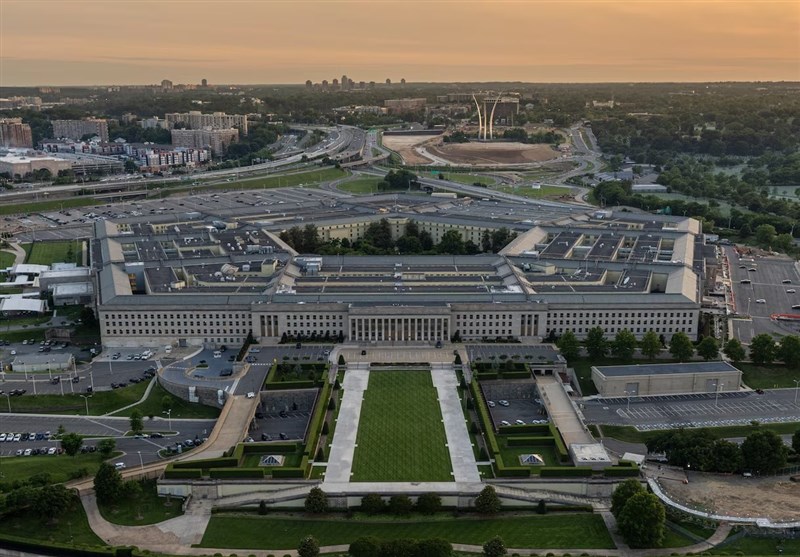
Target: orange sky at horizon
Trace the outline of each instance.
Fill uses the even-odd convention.
[[[197,83],[204,77],[211,83],[300,83],[349,76],[353,80],[434,81],[611,82],[662,81],[800,81],[800,0],[727,1],[683,0],[540,0],[407,1],[273,0],[160,0],[0,0],[0,85],[149,84],[169,79],[176,83]]]

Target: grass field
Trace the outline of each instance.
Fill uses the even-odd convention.
[[[22,247],[27,251],[26,263],[35,264],[48,265],[57,262],[70,262],[81,264],[82,260],[82,241],[56,241],[40,242],[42,241],[31,244],[27,244]],[[70,256],[70,248],[72,252]]]
[[[28,394],[10,399],[12,412],[56,414],[86,415],[86,405],[83,399],[77,393],[83,392],[88,385],[85,380],[75,385],[76,394],[59,395],[55,394],[39,395]],[[88,399],[89,415],[102,415],[137,401],[141,399],[149,382],[145,381],[122,388],[109,391],[97,391]],[[8,404],[0,404],[0,412],[8,412]],[[69,393],[70,384],[64,384],[65,393]],[[161,409],[153,413],[160,416]]]
[[[468,185],[472,185],[477,182],[479,182],[491,186],[497,183],[496,177],[474,174],[443,173],[446,180]],[[433,176],[438,178],[438,172]]]
[[[796,422],[790,422],[786,423],[765,423],[758,426],[746,425],[705,428],[720,438],[739,437],[745,437],[757,429],[755,428],[768,429],[774,431],[779,435],[792,434],[800,428],[800,423]],[[624,426],[602,425],[601,428],[605,437],[609,437],[623,441],[634,443],[644,443],[649,439],[660,435],[663,431],[653,431],[643,432],[637,431],[633,426]]]
[[[781,365],[760,366],[748,363],[741,363],[736,366],[743,371],[743,382],[752,389],[760,388],[764,389],[779,388],[792,388],[796,386],[793,380],[800,380],[800,370],[793,370]]]
[[[15,256],[13,253],[5,251],[0,251],[0,268],[4,269],[13,265],[15,260]]]
[[[203,189],[268,189],[272,188],[297,186],[302,184],[309,185],[315,185],[321,182],[340,179],[348,175],[347,171],[330,167],[317,170],[284,175],[235,181],[233,182],[214,185]]]
[[[379,178],[361,178],[343,183],[337,185],[337,189],[350,193],[367,195],[370,194],[377,193],[377,185],[380,180]]]
[[[566,187],[542,185],[539,189],[535,189],[528,186],[521,186],[517,187],[505,185],[493,188],[495,191],[522,196],[535,199],[554,197],[558,197],[564,195],[570,195],[572,188]]]
[[[379,371],[370,373],[368,386],[363,399],[354,457],[352,481],[406,481],[452,481],[450,459],[436,391],[429,371]]]
[[[70,199],[25,203],[18,203],[0,204],[0,215],[24,214],[33,213],[46,212],[56,210],[71,208],[102,204],[106,202],[105,200],[101,201],[91,197],[75,197]]]
[[[780,540],[776,538],[758,538],[744,537],[710,551],[711,554],[720,555],[737,555],[739,551],[746,555],[800,555],[800,539],[792,539]]]
[[[220,413],[219,409],[197,403],[191,403],[173,395],[168,392],[157,383],[153,387],[148,397],[143,403],[133,407],[115,415],[120,416],[129,416],[134,409],[138,409],[144,416],[154,415],[164,417],[162,414],[164,397],[168,397],[170,401],[171,415],[172,419],[214,419],[218,417]],[[140,383],[125,389],[129,389],[147,383]]]
[[[300,539],[308,535],[314,535],[321,545],[348,544],[360,537],[371,536],[381,539],[411,538],[415,539],[442,538],[450,542],[480,545],[497,535],[502,537],[507,547],[520,548],[588,548],[611,549],[614,545],[600,515],[589,514],[512,516],[493,518],[464,517],[455,519],[447,516],[391,520],[353,519],[306,520],[300,517],[262,517],[217,514],[212,516],[200,545],[204,547],[225,548],[295,549]]]
[[[177,498],[168,499],[157,495],[155,479],[141,482],[142,490],[140,494],[133,498],[123,498],[112,504],[102,504],[98,502],[98,507],[103,518],[115,524],[134,526],[158,523],[183,514],[181,499]]]
[[[2,533],[7,535],[49,542],[72,543],[77,545],[96,546],[104,546],[105,544],[90,528],[84,509],[77,496],[73,496],[70,508],[61,516],[54,521],[44,520],[33,512],[29,512],[4,515]]]
[[[98,452],[93,453],[80,453],[73,457],[62,455],[54,455],[19,457],[0,457],[0,470],[3,476],[2,483],[10,483],[16,480],[23,480],[40,473],[49,473],[53,484],[69,481],[70,475],[81,469],[85,468],[89,475],[94,475],[102,461]]]

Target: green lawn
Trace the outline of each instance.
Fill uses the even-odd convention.
[[[86,415],[86,405],[84,400],[78,393],[83,393],[88,385],[88,381],[84,379],[78,384],[67,383],[64,385],[65,393],[69,393],[70,386],[74,386],[76,393],[61,395],[54,394],[40,395],[32,395],[30,389],[27,395],[10,398],[12,412],[33,413]],[[145,381],[110,391],[97,391],[88,399],[89,415],[102,415],[137,401],[141,399],[147,386],[148,382]],[[0,412],[8,412],[8,404],[0,404]],[[160,410],[156,413],[160,414]]]
[[[48,542],[71,543],[76,545],[95,546],[105,546],[105,542],[95,535],[89,526],[85,512],[77,496],[74,496],[71,506],[63,515],[53,521],[43,520],[33,512],[28,512],[16,514],[8,514],[3,517],[2,535],[6,535]]]
[[[464,517],[455,519],[447,516],[390,520],[333,518],[307,520],[300,517],[256,516],[216,514],[212,516],[200,545],[206,547],[240,549],[238,548],[293,549],[305,535],[314,535],[321,545],[348,544],[360,537],[373,536],[382,539],[410,538],[415,539],[442,538],[450,542],[480,545],[499,534],[509,548],[589,548],[612,549],[614,545],[600,516],[591,514],[508,516],[492,518]]]
[[[23,247],[27,253],[26,263],[33,264],[49,265],[56,262],[71,262],[81,264],[82,260],[82,241],[38,241],[32,244],[25,244]]]
[[[13,265],[15,261],[15,254],[7,251],[0,251],[0,268],[4,269]]]
[[[468,185],[472,185],[477,182],[479,182],[490,186],[494,185],[498,182],[495,177],[476,174],[443,173],[446,180]],[[434,177],[438,178],[439,173],[437,172]]]
[[[10,342],[20,342],[24,340],[33,339],[37,342],[45,339],[45,329],[29,329],[10,331],[5,331],[1,325],[0,327],[0,338],[7,340]]]
[[[121,525],[134,526],[158,523],[182,515],[182,499],[173,497],[169,499],[157,496],[156,483],[154,479],[141,482],[142,490],[136,498],[124,498],[111,504],[98,504],[101,515],[110,522]]]
[[[138,409],[145,417],[151,415],[165,417],[162,413],[164,407],[163,404],[164,397],[168,397],[170,401],[171,414],[171,418],[198,419],[214,419],[219,416],[220,410],[216,408],[186,401],[169,393],[157,383],[153,387],[148,397],[143,403],[133,407],[115,415],[122,416],[129,416],[134,409]],[[146,383],[139,383],[138,385],[146,385]],[[90,401],[90,413],[91,409],[91,399]],[[133,387],[126,387],[127,390]]]
[[[760,366],[749,363],[740,363],[736,366],[743,371],[743,382],[752,389],[760,388],[764,389],[779,388],[788,388],[795,387],[794,380],[800,380],[800,370],[792,370],[783,365],[778,365]]]
[[[550,197],[558,197],[564,195],[570,195],[573,189],[568,186],[564,187],[543,185],[538,189],[531,188],[529,185],[517,187],[506,185],[493,188],[495,191],[522,196],[535,199]]]
[[[33,213],[46,212],[55,210],[71,208],[102,204],[106,202],[89,197],[74,197],[69,199],[38,202],[0,204],[0,215],[24,214]]]
[[[353,465],[352,481],[452,481],[450,457],[446,444],[446,438],[436,391],[432,383],[430,372],[426,370],[403,370],[399,371],[374,371],[370,373],[368,386],[362,404]]]
[[[780,540],[776,538],[760,538],[744,537],[710,551],[711,554],[722,555],[735,555],[741,552],[745,555],[800,555],[800,539],[792,539]],[[781,547],[782,551],[777,550]]]
[[[609,437],[623,441],[634,443],[644,443],[649,439],[657,436],[661,434],[664,430],[643,432],[637,431],[633,426],[625,426],[603,425],[601,427],[605,437]],[[719,438],[744,437],[756,430],[756,426],[746,425],[740,426],[731,426],[706,428]],[[800,428],[800,423],[796,422],[789,422],[787,423],[767,423],[757,426],[758,428],[771,430],[781,435],[788,434],[792,434]]]
[[[337,189],[350,193],[357,194],[370,194],[377,193],[377,185],[380,180],[379,178],[359,178],[354,180],[343,183],[337,185]]]
[[[551,467],[556,466],[562,466],[556,454],[554,447],[541,446],[529,447],[506,447],[504,442],[500,440],[501,444],[501,454],[504,464],[508,467],[526,466],[519,463],[519,455],[526,454],[537,454],[543,458],[545,462],[545,466]],[[532,473],[538,475],[539,466],[529,466]],[[499,440],[504,439],[500,435]]]
[[[50,474],[52,483],[62,483],[70,480],[73,473],[85,468],[89,475],[93,475],[99,467],[102,461],[98,452],[93,453],[78,454],[74,457],[63,455],[54,455],[19,457],[0,457],[0,472],[2,476],[2,484],[8,483],[18,480],[23,480],[37,474],[44,473]]]
[[[311,186],[319,184],[320,182],[340,179],[348,175],[346,171],[330,167],[316,170],[290,174],[242,180],[210,186],[201,189],[216,190],[247,189],[265,189],[283,187],[290,187],[297,186],[302,184]],[[199,186],[194,189],[202,188]]]

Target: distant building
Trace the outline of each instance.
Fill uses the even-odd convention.
[[[310,80],[306,80],[305,85],[307,89],[309,89],[313,88],[313,82]]]
[[[668,189],[667,186],[662,185],[658,184],[634,184],[630,187],[633,193],[666,193]]]
[[[163,146],[150,144],[136,144],[128,146],[129,156],[137,160],[141,170],[150,171],[168,170],[169,168],[186,166],[193,167],[206,163],[211,160],[211,151],[206,148],[182,147]]]
[[[204,114],[199,111],[190,111],[187,113],[167,113],[165,116],[165,129],[172,129],[179,123],[185,124],[189,130],[199,130],[208,128],[215,129],[224,129],[237,128],[243,136],[248,134],[247,115],[229,115],[223,112],[216,112],[209,114]]]
[[[144,129],[153,129],[166,128],[166,122],[155,116],[148,118],[144,118],[139,122],[140,126]]]
[[[384,101],[384,105],[389,113],[393,114],[423,110],[426,105],[426,98],[404,98],[402,99],[388,99]]]
[[[81,120],[55,120],[52,122],[53,128],[53,134],[55,138],[66,138],[78,140],[87,135],[96,135],[103,141],[109,141],[108,124],[107,120],[103,119],[90,118]]]
[[[28,174],[37,170],[46,169],[54,176],[58,175],[59,171],[71,169],[71,163],[63,158],[45,155],[25,154],[8,154],[0,157],[0,173],[7,173],[13,178],[22,178]]]
[[[0,110],[7,110],[25,108],[31,108],[35,110],[40,110],[42,105],[42,101],[40,97],[26,96],[16,96],[8,98],[0,98]]]
[[[121,122],[124,124],[130,124],[135,122],[138,118],[135,114],[131,113],[124,113],[121,118]]]
[[[239,130],[232,128],[227,129],[184,129],[180,130],[176,129],[171,130],[172,140],[173,147],[198,148],[209,148],[213,155],[222,155],[227,147],[232,143],[237,142],[239,138]]]
[[[13,148],[33,148],[32,132],[29,124],[23,124],[21,118],[8,118],[4,119],[0,119],[0,147]]]
[[[406,83],[406,82],[405,78],[401,78],[400,83],[401,85],[405,85]]]
[[[201,81],[201,87],[205,88],[208,87],[208,83],[207,79],[203,78]]]
[[[173,82],[169,80],[165,79],[161,81],[161,89],[164,90],[169,90],[173,89]]]
[[[390,78],[386,78],[385,83],[387,85],[391,85],[391,83],[392,83]]]

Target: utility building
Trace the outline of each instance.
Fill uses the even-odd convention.
[[[600,395],[606,397],[647,396],[698,393],[734,392],[740,390],[742,372],[727,362],[714,361],[712,362],[701,362],[629,365],[592,367],[592,379]]]

